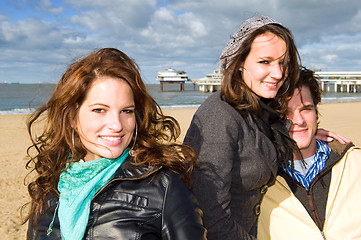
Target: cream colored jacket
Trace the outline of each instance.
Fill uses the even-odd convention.
[[[266,240],[270,239],[281,240],[302,240],[342,240],[361,239],[361,148],[357,147],[351,147],[337,164],[332,169],[332,174],[326,208],[326,214],[323,232],[321,232],[299,200],[293,194],[287,183],[281,176],[277,176],[275,184],[269,189],[265,196],[261,206],[261,214],[259,218],[257,239]]]

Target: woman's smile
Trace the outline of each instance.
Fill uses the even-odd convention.
[[[87,154],[84,159],[86,161],[94,160],[100,158],[116,158],[121,155],[131,142],[135,127],[135,106],[133,93],[127,82],[123,80],[114,78],[104,77],[94,82],[79,110],[78,121],[77,127],[81,141],[87,150]]]

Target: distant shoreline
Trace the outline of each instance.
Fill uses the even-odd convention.
[[[55,84],[2,84],[0,87],[0,115],[9,115],[28,114],[34,111],[38,107],[44,104],[50,97],[55,87]],[[159,83],[153,84],[146,84],[148,91],[159,105],[160,105],[162,109],[174,109],[197,108],[213,93],[205,93],[199,92],[197,87],[193,91],[193,84],[187,83],[184,92],[179,92],[179,86],[167,86],[165,91],[161,93]],[[322,103],[343,102],[361,102],[361,93],[331,93],[323,94]]]
[[[18,109],[4,110],[0,110],[0,115],[25,115],[30,114],[35,111],[35,107],[34,109],[25,108],[23,109]],[[202,104],[197,104],[193,105],[181,105],[161,106],[163,105],[160,106],[162,110],[170,110],[175,109],[173,110],[180,109],[196,109]],[[342,101],[324,101],[320,104],[325,104],[344,103],[351,103],[356,102],[354,103],[361,102],[361,98],[359,99],[353,100],[353,99]]]

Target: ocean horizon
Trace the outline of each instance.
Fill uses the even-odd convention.
[[[0,115],[11,114],[29,114],[42,105],[49,99],[56,85],[57,84],[0,84]],[[185,92],[180,92],[180,88],[179,84],[165,84],[163,93],[160,90],[160,83],[153,83],[151,84],[146,84],[148,91],[159,105],[164,109],[191,108],[197,108],[213,93],[205,93],[199,92],[198,86],[191,83],[185,83]],[[361,93],[332,93],[323,94],[322,99],[322,103],[343,102],[352,102],[361,101]]]

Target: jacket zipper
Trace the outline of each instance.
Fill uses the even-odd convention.
[[[289,194],[297,199],[297,198],[292,191],[288,188],[282,183],[280,181],[276,179],[277,183],[278,181],[282,187],[288,192],[289,192]],[[295,184],[296,184],[300,187],[306,192],[308,200],[309,199],[313,199],[311,197],[311,196],[307,190],[300,184],[296,181],[295,180]],[[315,222],[314,218],[311,217],[314,221],[316,225],[319,229],[320,233],[323,238],[324,239],[326,240],[326,238],[322,229],[321,231],[317,223]],[[314,209],[313,204],[313,201],[311,200],[312,204],[312,206],[309,207],[313,208],[310,210],[313,212],[316,212],[313,209]],[[310,201],[308,201],[310,205]],[[281,177],[283,177],[282,175]]]
[[[334,166],[335,165],[340,162],[340,161],[347,153],[352,146],[347,146],[339,156],[332,164],[321,170],[317,176],[312,180],[309,187],[309,191],[308,191],[304,188],[302,184],[299,183],[295,180],[291,178],[292,181],[299,187],[305,191],[306,191],[308,201],[311,206],[310,202],[312,202],[312,206],[314,202],[311,196],[313,195],[309,194],[310,190],[317,181],[329,171],[331,171]],[[292,191],[291,191],[279,181],[278,182],[292,195],[294,195]],[[326,239],[323,227],[322,226],[322,230],[320,230],[322,237],[326,240]],[[329,216],[325,216],[325,224],[327,220],[327,218]],[[319,215],[315,212],[316,215],[318,216]],[[290,178],[287,174],[286,177],[288,177]],[[317,225],[318,225],[316,222],[314,223]],[[282,177],[286,178],[285,177],[281,175]],[[331,213],[329,211],[329,213],[328,215]],[[285,179],[286,181],[287,183],[287,180]]]

